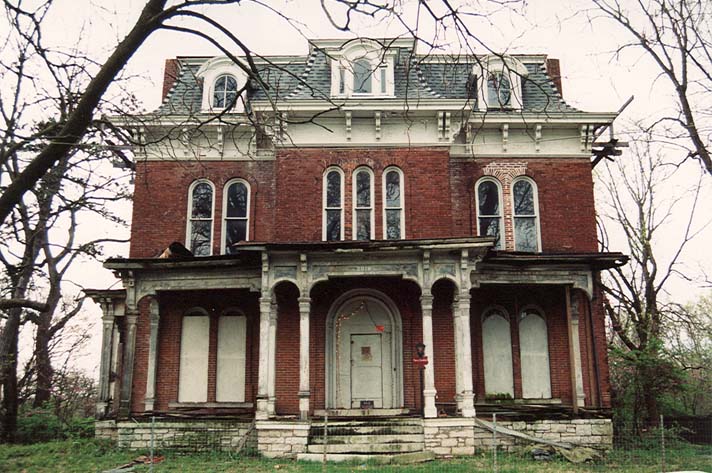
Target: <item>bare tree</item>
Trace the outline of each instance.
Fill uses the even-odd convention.
[[[712,3],[706,0],[631,0],[627,1],[611,0],[591,0],[594,6],[592,16],[601,16],[619,25],[632,39],[619,47],[616,53],[620,54],[629,49],[642,52],[654,62],[660,77],[671,86],[676,107],[669,115],[654,117],[654,122],[648,126],[659,133],[661,140],[684,147],[687,152],[686,157],[698,159],[709,174],[712,174],[712,156],[710,152],[710,133],[712,129],[712,116],[709,112],[712,100]]]
[[[627,382],[635,381],[636,398],[634,419],[638,421],[654,422],[658,419],[660,397],[668,390],[675,388],[675,370],[667,355],[666,336],[674,323],[679,322],[679,305],[672,302],[666,290],[675,279],[686,278],[684,263],[685,251],[689,244],[706,226],[700,219],[704,217],[699,210],[703,175],[698,175],[698,181],[679,190],[673,184],[682,170],[679,166],[670,164],[664,150],[655,144],[648,133],[642,131],[632,145],[630,156],[606,164],[598,181],[605,192],[599,192],[599,226],[602,249],[606,250],[612,240],[626,242],[627,246],[624,251],[630,255],[630,264],[611,270],[604,276],[602,285],[606,296],[605,306],[613,336],[612,343],[632,371],[635,379],[627,378]]]

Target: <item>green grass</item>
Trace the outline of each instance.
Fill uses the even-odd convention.
[[[117,450],[108,443],[94,440],[78,440],[41,443],[33,445],[0,445],[0,472],[53,473],[76,472],[101,472],[127,463],[144,452],[136,452]],[[225,453],[214,453],[183,455],[165,451],[165,461],[154,466],[155,473],[179,472],[200,473],[214,472],[231,473],[235,472],[274,473],[289,472],[320,473],[324,471],[321,464],[281,460],[268,460]],[[619,450],[611,452],[605,460],[594,464],[575,465],[561,460],[538,462],[515,455],[500,454],[498,458],[499,473],[519,473],[610,472],[634,473],[661,472],[660,451],[638,449],[634,450]],[[492,471],[492,454],[479,454],[472,457],[463,457],[414,465],[338,464],[329,464],[326,471],[335,473],[358,472],[392,472],[396,473],[437,472],[467,473]],[[712,473],[712,449],[682,444],[667,450],[667,471],[682,470],[698,470]],[[138,466],[134,472],[148,472],[148,466]]]

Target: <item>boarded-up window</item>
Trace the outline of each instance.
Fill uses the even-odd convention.
[[[383,201],[384,207],[384,238],[391,240],[403,239],[405,234],[404,221],[403,186],[403,179],[402,172],[397,168],[389,168],[384,173],[384,197]]]
[[[487,395],[497,395],[508,394],[512,397],[514,396],[511,340],[509,319],[506,313],[499,309],[490,309],[484,314],[482,328],[484,359],[485,389]]]
[[[219,318],[218,335],[217,372],[216,402],[245,402],[245,364],[246,342],[246,317],[239,315],[224,315]]]
[[[179,386],[178,402],[207,402],[208,363],[210,320],[207,315],[197,312],[183,317],[181,337]]]
[[[537,310],[527,310],[522,313],[519,326],[521,369],[523,398],[551,398],[551,387],[547,328],[546,321]]]

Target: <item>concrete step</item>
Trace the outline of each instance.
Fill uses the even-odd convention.
[[[419,452],[423,450],[423,443],[379,443],[377,444],[337,444],[319,445],[311,444],[307,446],[307,453],[324,453],[325,449],[327,453],[340,454],[377,454],[398,453]]]
[[[331,445],[342,444],[381,444],[404,443],[423,443],[424,439],[423,434],[414,434],[380,435],[335,435],[326,437],[326,443]],[[309,444],[324,444],[324,438],[316,436],[310,439]]]
[[[423,429],[422,425],[404,425],[392,424],[370,425],[330,425],[327,428],[327,436],[352,435],[404,435],[423,434]],[[324,433],[324,426],[312,425],[309,436],[313,438],[323,437]]]
[[[327,462],[343,462],[345,461],[362,463],[367,461],[379,464],[407,464],[420,463],[433,460],[436,456],[431,452],[415,452],[411,453],[378,455],[366,454],[343,454],[327,453],[327,455],[314,453],[301,453],[297,455],[297,460],[303,461],[322,462],[326,459]]]

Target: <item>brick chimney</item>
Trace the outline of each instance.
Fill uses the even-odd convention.
[[[162,91],[162,101],[165,100],[168,93],[173,86],[177,79],[180,71],[180,64],[178,59],[166,59],[165,63],[164,72],[163,84]]]
[[[559,59],[546,58],[546,69],[549,76],[555,85],[557,90],[563,99],[563,93],[561,76]]]

